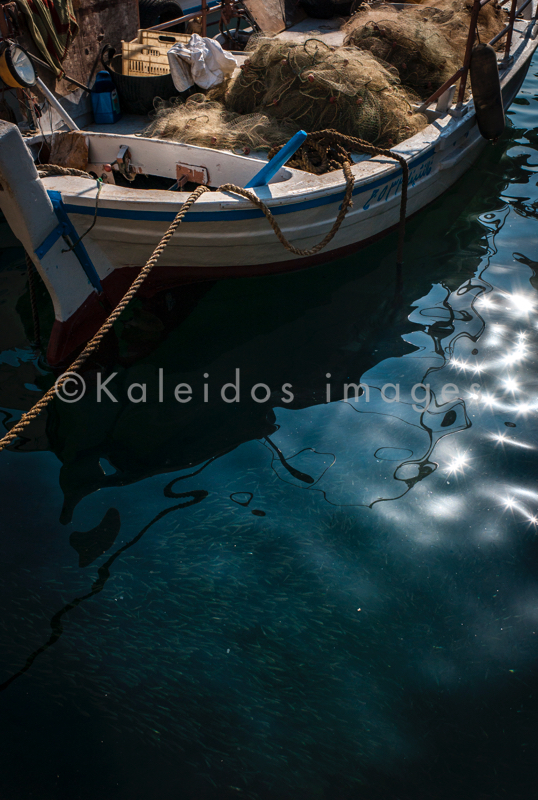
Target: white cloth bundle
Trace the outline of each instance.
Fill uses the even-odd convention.
[[[172,78],[178,92],[184,92],[195,84],[203,89],[209,89],[222,83],[225,77],[232,74],[237,65],[236,59],[230,54],[225,52],[219,43],[213,39],[193,34],[187,44],[177,43],[168,51],[168,56]]]

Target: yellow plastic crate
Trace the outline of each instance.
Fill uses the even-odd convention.
[[[164,48],[167,50],[177,42],[188,43],[191,37],[191,34],[179,33],[173,33],[165,30],[161,31],[147,30],[139,30],[138,33],[137,42],[141,44],[150,44],[158,48]]]
[[[129,76],[160,75],[170,73],[167,51],[177,42],[188,43],[191,37],[189,34],[170,33],[166,31],[159,31],[139,30],[137,39],[130,42],[122,41],[122,52],[123,74]]]

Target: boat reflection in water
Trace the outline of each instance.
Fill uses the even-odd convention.
[[[458,297],[443,289],[432,298],[431,316],[417,315],[418,324],[429,328],[416,353],[414,337],[410,337],[407,356],[383,361],[377,377],[375,343],[401,311],[395,295],[395,269],[387,258],[385,266],[333,287],[329,296],[327,276],[322,274],[312,296],[298,300],[298,277],[273,280],[273,297],[253,284],[216,285],[187,320],[147,357],[131,365],[86,372],[86,396],[77,404],[56,403],[47,426],[48,439],[62,461],[61,484],[65,497],[62,522],[69,522],[78,500],[97,489],[128,484],[160,472],[199,471],[204,465],[250,441],[260,442],[279,479],[322,493],[334,505],[370,505],[380,499],[395,499],[436,468],[431,458],[436,442],[443,436],[469,426],[464,402],[453,388],[448,401],[441,397],[443,382],[452,383],[443,367],[454,341],[463,335],[479,336],[482,324],[471,303],[484,289],[478,282]],[[429,405],[425,410],[428,389],[419,384],[431,385]]]

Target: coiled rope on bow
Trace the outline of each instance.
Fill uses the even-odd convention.
[[[38,164],[36,167],[40,177],[66,176],[70,176],[88,178],[94,180],[93,176],[87,172],[73,168],[68,168],[53,164]]]

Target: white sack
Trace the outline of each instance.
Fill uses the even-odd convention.
[[[195,32],[187,44],[177,43],[168,51],[168,58],[173,81],[178,92],[184,92],[196,83],[201,88],[206,90],[218,85],[223,82],[224,78],[232,74],[237,65],[236,59],[230,54],[225,52],[217,41],[206,37],[202,38]]]

